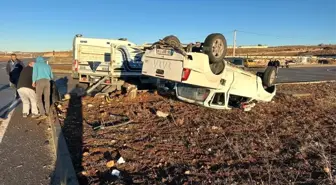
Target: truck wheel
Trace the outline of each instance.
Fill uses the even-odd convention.
[[[276,76],[276,67],[272,66],[268,66],[265,71],[263,75],[262,81],[264,86],[265,86],[269,87],[274,85],[275,84]]]
[[[203,48],[203,52],[208,55],[210,62],[214,63],[221,62],[222,62],[226,54],[227,50],[227,45],[225,37],[222,34],[218,33],[215,33],[208,35],[204,42]]]
[[[213,63],[210,62],[210,68],[213,74],[218,75],[222,73],[224,69],[225,65],[224,61],[222,60],[221,62],[217,62]]]
[[[173,35],[169,35],[171,36],[167,36],[164,38],[163,39],[165,42],[174,47],[181,47],[181,43],[179,39],[175,36]]]

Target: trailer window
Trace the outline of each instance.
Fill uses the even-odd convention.
[[[225,93],[216,93],[214,96],[214,97],[211,104],[215,105],[224,106],[225,104]]]
[[[111,60],[111,53],[104,53],[104,61],[106,62],[110,62]]]

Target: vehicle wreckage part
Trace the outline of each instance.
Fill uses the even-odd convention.
[[[209,95],[210,91],[209,89],[186,84],[177,84],[177,94],[180,96],[193,100],[197,101],[201,101],[202,102],[206,100]]]
[[[191,70],[192,69],[183,68],[182,76],[181,81],[185,81],[188,80]]]
[[[210,68],[213,74],[218,75],[222,73],[225,67],[225,62],[222,60],[221,62],[217,62],[213,63],[210,62]]]
[[[208,35],[204,42],[203,48],[203,52],[208,55],[209,59],[210,62],[213,63],[222,62],[226,54],[227,50],[227,43],[225,38],[222,34],[218,33],[215,33]]]
[[[272,66],[268,66],[265,71],[262,78],[263,85],[269,87],[274,85],[275,84],[276,76],[276,67]]]
[[[141,65],[139,62],[139,66],[136,66],[136,62],[133,60],[132,60],[129,52],[127,48],[125,47],[127,46],[118,46],[117,49],[118,50],[120,51],[124,59],[125,59],[123,63],[125,68],[129,71],[141,71]],[[135,66],[133,66],[132,67],[131,62],[133,62]]]
[[[92,91],[100,85],[105,82],[105,79],[106,81],[109,77],[110,76],[106,76],[104,77],[97,82],[95,83],[97,84],[95,84],[89,88],[88,88],[86,92],[87,92],[87,94],[91,93]]]
[[[117,90],[117,85],[109,85],[103,89],[102,92],[106,93],[115,92],[113,91]]]
[[[164,38],[163,39],[166,43],[172,46],[177,48],[181,47],[181,43],[179,39],[175,36],[173,35],[169,35],[171,36],[167,36]]]

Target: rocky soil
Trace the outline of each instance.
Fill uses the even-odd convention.
[[[299,85],[286,85],[278,86],[278,93],[271,103],[259,103],[248,113],[240,109],[226,110],[214,110],[178,101],[170,93],[160,94],[147,92],[139,93],[135,99],[115,94],[111,100],[100,97],[73,97],[69,100],[57,103],[57,110],[64,134],[81,184],[331,184],[335,183],[336,171],[336,83],[327,83],[323,84]]]

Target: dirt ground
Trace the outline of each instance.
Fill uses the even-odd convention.
[[[50,64],[50,65],[53,70],[66,70],[71,71],[72,69],[72,65],[54,65]]]
[[[110,101],[100,97],[87,97],[79,98],[73,97],[68,101],[60,102],[57,109],[64,134],[81,184],[331,184],[335,183],[336,171],[336,83],[327,83],[323,84],[299,85],[286,85],[278,86],[278,93],[271,103],[258,103],[249,113],[239,109],[227,110],[214,110],[178,101],[170,94],[159,95],[154,93],[139,93],[136,99],[130,100],[122,95],[116,96]],[[119,178],[110,174],[115,169],[119,170],[120,174]],[[157,116],[158,111],[170,114],[166,117]],[[117,159],[124,158],[125,163],[118,164]],[[125,122],[129,124],[116,127]],[[311,93],[304,96],[300,93]]]

